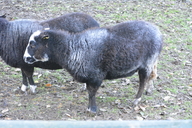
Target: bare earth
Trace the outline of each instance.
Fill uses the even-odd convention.
[[[7,65],[0,58],[0,119],[3,120],[155,120],[178,119],[192,119],[192,60],[192,2],[189,0],[185,3],[183,3],[178,0],[157,0],[154,2],[151,0],[121,0],[115,1],[111,0],[100,0],[96,1],[92,0],[53,0],[4,0],[0,2],[0,15],[6,14],[8,20],[23,19],[33,19],[42,20],[55,17],[72,12],[84,12],[92,16],[99,22],[101,26],[107,26],[114,25],[120,22],[131,20],[145,20],[156,24],[160,29],[164,37],[164,47],[161,55],[159,59],[158,70],[159,77],[155,82],[155,89],[152,95],[149,96],[143,95],[140,105],[134,108],[132,106],[132,102],[138,89],[138,77],[137,72],[134,76],[125,78],[108,81],[109,80],[104,81],[97,94],[97,103],[100,111],[95,115],[87,112],[88,96],[87,92],[83,90],[84,84],[76,82],[73,79],[65,70],[44,70],[37,68],[35,69],[34,78],[38,86],[36,95],[32,95],[29,91],[23,95],[19,90],[19,88],[22,84],[22,78],[20,69],[13,68]],[[51,86],[47,87],[49,83]]]

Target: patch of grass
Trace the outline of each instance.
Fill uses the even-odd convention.
[[[21,75],[17,74],[16,74],[12,74],[11,77],[14,78],[18,78],[16,79],[21,78]]]
[[[33,9],[36,11],[41,11],[45,10],[46,7],[40,5],[36,5],[36,8]]]
[[[166,88],[167,91],[168,89],[171,93],[176,94],[178,93],[178,89],[176,88]],[[174,84],[173,83],[173,85],[174,85]]]
[[[192,119],[192,115],[186,115],[186,117],[184,117],[184,120],[188,120]]]
[[[112,113],[118,113],[119,109],[118,108],[114,108],[109,111]]]
[[[106,8],[103,6],[97,6],[95,7],[99,10],[104,10]]]
[[[74,100],[73,96],[64,94],[63,96],[64,96],[67,101],[73,101]]]
[[[61,7],[63,8],[59,7],[51,6],[50,8],[49,6],[49,11],[53,12],[57,12],[62,10],[63,9],[65,8]]]
[[[109,102],[113,102],[117,99],[119,98],[115,97],[112,97],[108,96],[104,98],[97,97],[97,99],[99,99],[103,101],[104,103]]]
[[[180,107],[181,106],[175,105],[171,106],[170,107],[170,108],[178,111]]]
[[[168,106],[166,108],[162,107],[155,108],[153,107],[147,107],[143,115],[149,115],[146,119],[166,119],[172,115],[170,114],[179,112],[177,115],[171,116],[176,119],[192,119],[191,110],[192,103],[185,97],[187,96],[189,91],[188,85],[191,84],[191,67],[184,64],[188,61],[191,61],[192,42],[191,25],[190,5],[186,3],[181,3],[176,0],[162,1],[149,1],[139,0],[137,1],[82,1],[77,4],[73,1],[49,1],[41,3],[41,1],[32,2],[31,6],[27,6],[27,11],[22,14],[26,14],[21,16],[22,13],[17,13],[19,17],[25,18],[26,15],[32,15],[32,17],[39,19],[46,18],[46,16],[53,17],[62,12],[65,13],[73,12],[73,10],[87,13],[94,17],[101,25],[106,26],[114,25],[118,22],[124,22],[128,20],[145,20],[153,23],[160,27],[164,40],[164,45],[162,53],[159,60],[158,69],[159,79],[155,80],[161,85],[162,90],[168,90],[172,94],[181,96],[182,102],[181,104],[177,104],[177,97],[173,97],[173,101],[164,101],[163,98],[167,95],[166,91],[152,93],[152,96],[142,96],[142,100],[149,100],[146,106],[152,106],[162,102]],[[68,108],[67,105],[76,100],[71,92],[66,94],[59,90],[59,87],[47,88],[41,86],[37,88],[39,92],[34,99],[30,100],[31,104],[27,102],[23,104],[29,105],[26,110],[28,115],[25,119],[36,119],[38,114],[42,114],[43,119],[51,119],[51,117],[47,118],[48,113],[53,110],[52,105],[58,106],[58,102],[63,103],[61,108]],[[127,105],[127,100],[131,99],[132,100],[136,94],[138,86],[137,88],[138,75],[137,74],[128,78],[132,83],[129,85],[121,86],[122,82],[120,78],[113,81],[106,81],[105,86],[101,90],[105,92],[103,96],[107,98],[101,98],[97,97],[97,100],[104,106],[109,105],[117,100],[120,100],[122,105]],[[99,115],[93,118],[86,117],[86,114],[82,113],[78,114],[79,110],[83,110],[81,108],[70,113],[66,110],[58,109],[52,117],[57,120],[62,118],[62,116],[68,117],[62,113],[69,113],[73,119],[82,120],[100,119],[105,120],[112,116],[116,119],[123,117],[122,119],[135,119],[136,112],[127,113],[118,114],[121,110],[115,104],[110,110],[105,113],[105,115]],[[56,83],[60,85],[66,84],[70,86],[72,78],[64,71],[54,71],[46,72],[46,70],[36,70],[40,73],[43,73],[41,77],[34,76],[34,79],[38,80],[40,84],[49,83]],[[14,68],[10,70],[5,68],[11,68],[0,60],[1,70],[1,83],[5,85],[5,89],[8,88],[7,90],[2,90],[1,95],[4,95],[11,90],[8,86],[14,87],[10,83],[18,84],[16,80],[10,80],[11,78],[16,79],[21,79],[21,73],[11,74],[15,72]],[[25,109],[24,106],[11,108],[11,104],[9,110],[10,114],[8,116],[16,115],[14,119],[19,118],[20,110]],[[11,94],[11,99],[19,103],[23,103],[20,101],[27,100],[20,95]],[[85,99],[83,96],[78,98],[77,103],[84,107],[84,103],[88,101],[87,96]],[[21,4],[26,2],[22,1],[20,5],[12,8],[10,9],[12,10],[19,7],[19,11],[23,9],[26,10],[26,6]],[[48,108],[46,112],[40,107],[45,107],[48,103],[52,108]],[[56,93],[63,98],[54,98],[53,94]],[[163,111],[167,112],[167,115],[159,115]],[[14,17],[15,13],[10,11],[10,16]],[[41,106],[36,105],[37,102],[42,102]],[[11,114],[12,110],[19,111]],[[175,61],[179,61],[179,64],[174,64]],[[117,93],[110,93],[117,90]],[[180,89],[179,86],[185,86]],[[47,115],[43,116],[43,114]]]
[[[143,95],[142,97],[145,101],[146,100],[152,101],[154,98],[154,96],[147,96]]]
[[[96,14],[96,16],[94,17],[100,18],[105,17],[101,14]]]

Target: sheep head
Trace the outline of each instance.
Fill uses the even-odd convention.
[[[33,63],[38,61],[45,62],[49,60],[48,54],[47,53],[49,52],[48,45],[47,41],[49,40],[49,35],[45,32],[37,31],[33,33],[30,38],[24,54],[24,61],[29,64],[33,64]]]

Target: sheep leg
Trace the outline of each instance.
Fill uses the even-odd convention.
[[[30,89],[33,94],[36,92],[37,91],[35,91],[37,87],[34,82],[32,75],[28,77],[28,80],[30,85]],[[33,73],[32,72],[32,74],[33,74]]]
[[[150,71],[147,69],[140,69],[139,72],[139,81],[140,81],[139,85],[139,89],[137,93],[136,98],[133,102],[134,105],[138,105],[139,101],[140,102],[142,94],[143,94],[144,88],[146,84],[149,77],[148,73],[149,74],[148,72]]]
[[[150,78],[146,85],[146,91],[143,93],[146,95],[151,95],[154,89],[154,86],[152,78],[151,80]]]
[[[28,86],[28,84],[27,77],[22,69],[21,68],[22,73],[23,83],[21,87],[21,91],[26,92],[26,90]]]
[[[23,71],[24,76],[28,78],[29,86],[30,84],[30,89],[32,93],[35,93],[35,90],[37,86],[36,86],[34,82],[33,77],[34,68],[32,66],[31,68],[27,68],[29,69],[27,70],[22,69]]]
[[[99,87],[100,86],[93,86],[89,84],[87,84],[87,88],[89,96],[89,102],[87,111],[94,113],[98,112],[97,111],[97,108],[95,96],[97,91]]]
[[[146,85],[146,90],[145,94],[148,95],[152,94],[152,92],[154,89],[153,81],[157,78],[157,60],[154,64],[153,68],[151,73],[147,84]]]

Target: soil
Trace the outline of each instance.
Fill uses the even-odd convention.
[[[25,19],[31,19],[42,20],[55,17],[72,12],[83,12],[88,14],[95,18],[102,26],[109,26],[129,20],[145,20],[153,23],[159,26],[164,38],[164,45],[162,53],[159,59],[158,70],[158,78],[154,83],[156,88],[150,96],[143,95],[141,102],[137,107],[132,107],[132,103],[138,89],[138,74],[126,78],[111,80],[105,80],[99,90],[96,96],[97,104],[99,108],[98,114],[92,114],[86,111],[88,102],[88,95],[86,90],[84,90],[84,84],[74,81],[72,77],[67,73],[65,69],[59,70],[45,70],[37,68],[35,70],[34,77],[35,81],[38,86],[36,95],[31,94],[29,90],[25,94],[19,91],[22,84],[21,70],[9,66],[0,59],[0,119],[3,120],[156,120],[179,119],[192,119],[192,71],[192,16],[192,4],[190,0],[184,3],[178,0],[172,0],[168,1],[162,0],[153,1],[137,0],[120,0],[116,1],[102,0],[55,0],[30,0],[26,1],[18,0],[4,0],[0,2],[0,15],[6,14],[8,20]]]

